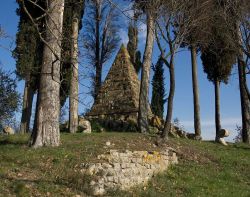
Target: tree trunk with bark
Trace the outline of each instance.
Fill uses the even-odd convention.
[[[139,102],[138,127],[139,126],[140,133],[146,133],[148,130],[148,115],[149,103],[148,99],[149,85],[149,80],[150,70],[152,58],[154,39],[154,34],[155,30],[154,19],[150,13],[148,13],[147,16],[147,34],[145,50],[143,60],[140,89]]]
[[[215,91],[215,120],[216,130],[216,134],[215,141],[218,142],[219,138],[219,132],[221,129],[220,114],[220,83],[217,79],[214,83]]]
[[[174,61],[174,56],[172,53],[169,66],[170,82],[170,89],[168,98],[167,113],[164,127],[161,138],[162,137],[165,140],[169,139],[168,138],[168,134],[171,130],[171,124],[173,108],[173,104],[175,91],[175,78]]]
[[[21,121],[20,128],[20,133],[25,134],[23,133],[28,133],[30,128],[29,129],[30,122],[32,111],[32,106],[34,94],[34,91],[30,84],[28,80],[26,80],[24,90],[23,101],[23,105]]]
[[[79,25],[79,21],[78,16],[75,15],[77,14],[74,14],[72,26],[72,32],[71,51],[71,58],[72,74],[71,78],[69,103],[70,107],[69,116],[69,127],[70,133],[76,133],[78,129],[78,98],[79,88],[78,79],[79,81],[78,72],[78,43]]]
[[[244,143],[250,143],[250,102],[248,98],[247,92],[245,86],[246,77],[245,68],[245,63],[241,54],[238,58],[238,65],[239,83],[240,91],[241,105],[242,123],[242,139]]]
[[[197,58],[196,60],[197,54],[196,47],[192,45],[191,47],[191,51],[192,69],[192,80],[193,92],[193,96],[194,114],[194,120],[195,136],[200,138],[201,134],[200,114],[199,94],[198,80],[197,73]]]
[[[98,94],[102,84],[102,65],[100,59],[100,29],[101,11],[101,2],[98,0],[96,0],[96,44],[95,48],[96,52],[96,66],[95,64],[96,70],[95,80],[94,95],[94,99],[96,100]]]
[[[41,71],[38,104],[35,126],[33,130],[31,145],[35,148],[45,146],[59,146],[60,142],[59,118],[60,114],[60,98],[59,94],[60,88],[60,66],[61,44],[62,27],[63,19],[64,4],[64,0],[59,0],[55,1],[48,1],[48,11],[49,15],[46,18],[47,29],[46,30],[46,40],[47,44],[45,44],[43,54],[43,62]]]

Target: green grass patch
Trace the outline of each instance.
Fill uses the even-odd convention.
[[[81,163],[91,162],[95,162],[98,155],[108,150],[105,146],[106,141],[110,141],[113,144],[112,149],[123,150],[155,150],[159,151],[165,147],[154,147],[155,137],[133,133],[103,132],[105,133],[81,134],[82,133],[74,134],[62,133],[61,138],[62,146],[55,148],[45,148],[33,149],[27,146],[29,138],[29,135],[0,136],[0,196],[66,196],[83,195],[88,193],[89,187],[88,188],[89,177],[83,177],[79,172]],[[133,189],[129,192],[115,191],[111,191],[109,196],[147,196],[151,197],[182,196],[250,196],[250,146],[242,144],[231,144],[226,147],[220,145],[212,142],[202,142],[180,139],[171,139],[166,145],[176,149],[179,157],[179,164],[171,167],[167,172],[154,177],[147,186],[139,186]]]

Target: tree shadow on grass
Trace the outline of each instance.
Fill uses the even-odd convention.
[[[237,149],[246,150],[250,150],[250,145],[242,144],[235,144],[234,143],[233,148]]]
[[[8,139],[2,139],[4,140],[0,140],[0,146],[11,145],[16,145],[20,146],[27,145],[28,147],[28,141],[15,141]]]

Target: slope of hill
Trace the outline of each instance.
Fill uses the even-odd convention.
[[[86,162],[95,162],[97,155],[105,152],[110,149],[125,150],[137,150],[160,151],[166,146],[173,147],[177,152],[179,160],[179,164],[171,167],[168,171],[154,177],[147,186],[139,186],[128,192],[118,191],[110,191],[109,196],[147,196],[151,197],[182,196],[250,196],[250,146],[241,144],[230,144],[226,147],[210,142],[202,142],[180,139],[171,139],[163,146],[154,146],[155,137],[136,133],[126,133],[109,132],[105,133],[94,133],[90,135],[76,134],[61,134],[62,144],[59,148],[42,148],[34,150],[27,146],[28,139],[27,135],[0,136],[0,196],[87,196],[89,188],[87,183],[89,178],[82,176],[78,169],[80,164]],[[108,140],[112,146],[105,145]]]

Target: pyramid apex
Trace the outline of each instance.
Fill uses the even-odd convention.
[[[119,51],[118,54],[126,54],[124,55],[129,56],[129,54],[125,45],[122,43]]]
[[[124,44],[125,43],[122,43],[120,48],[123,49],[121,48],[126,48]]]

